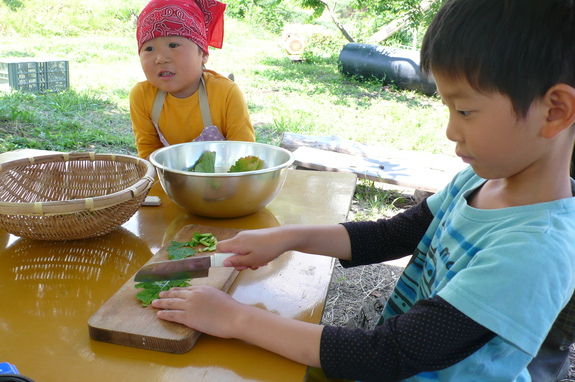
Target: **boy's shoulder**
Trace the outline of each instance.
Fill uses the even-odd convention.
[[[427,200],[428,207],[435,214],[440,210],[447,210],[451,204],[467,197],[471,193],[483,185],[487,180],[478,176],[470,166],[464,169],[455,176],[448,185],[437,193],[430,196]],[[546,215],[553,213],[563,214],[566,213],[575,214],[575,197],[571,197],[542,203],[531,204],[513,207],[515,212],[526,212],[531,213],[542,212]],[[575,194],[575,181],[571,178],[571,185],[574,196]]]
[[[458,173],[445,188],[444,190],[452,194],[460,192],[460,191],[472,188],[475,188],[486,182],[486,180],[478,176],[475,172],[471,166],[469,166]]]

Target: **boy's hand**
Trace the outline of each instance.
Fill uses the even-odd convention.
[[[234,267],[238,270],[253,269],[257,269],[261,266],[265,266],[286,251],[290,249],[283,245],[285,238],[285,231],[280,227],[274,228],[245,231],[240,232],[233,238],[219,242],[216,247],[218,252],[232,252],[238,254],[229,258],[224,262],[224,266]]]
[[[236,338],[266,349],[303,364],[320,367],[319,354],[322,326],[317,325],[284,317],[255,306],[241,304],[225,293],[212,287],[204,285],[184,288],[174,288],[160,293],[160,299],[152,301],[152,306],[159,309],[166,309],[157,312],[157,316],[161,319],[182,324],[204,333],[223,338]]]
[[[174,288],[160,293],[160,298],[152,302],[153,307],[161,310],[157,312],[158,318],[168,321],[179,323],[204,333],[224,338],[229,338],[233,337],[234,330],[233,319],[239,316],[239,312],[244,306],[233,299],[227,294],[215,288],[203,285],[183,288]]]

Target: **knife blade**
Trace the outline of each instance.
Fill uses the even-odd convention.
[[[194,257],[178,260],[170,260],[151,263],[142,267],[135,275],[134,281],[139,282],[151,281],[174,280],[208,277],[210,267],[219,267],[223,266],[223,261],[230,257],[235,255],[235,253],[215,253],[209,256]]]

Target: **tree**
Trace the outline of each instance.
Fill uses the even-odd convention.
[[[439,7],[446,0],[354,0],[351,6],[359,12],[363,12],[374,20],[374,27],[378,30],[371,36],[370,41],[382,42],[403,28],[412,28],[416,27],[427,26]],[[335,10],[343,0],[333,0],[330,5],[327,0],[300,0],[301,7],[314,10],[313,17],[320,17],[325,10],[327,10],[332,20],[337,27],[348,41],[353,42],[356,40],[349,33],[341,22],[337,18]]]
[[[302,0],[303,4],[305,2],[307,7],[309,5],[306,3],[319,3],[323,5],[323,9],[321,6],[316,6],[317,8],[315,9],[318,9],[327,10],[332,20],[336,26],[341,32],[344,36],[349,42],[355,42],[354,40],[349,34],[345,28],[337,19],[335,15],[327,1],[321,0]]]
[[[238,18],[248,18],[274,32],[280,32],[285,24],[301,22],[302,18],[296,18],[297,11],[303,9],[312,10],[312,14],[307,21],[319,18],[326,10],[335,25],[348,42],[362,41],[379,43],[400,31],[410,30],[424,30],[439,7],[446,0],[227,0],[227,13]],[[402,44],[410,44],[404,39],[413,39],[410,33],[407,37],[396,37]]]
[[[387,39],[400,30],[408,26],[413,20],[413,13],[419,11],[414,8],[410,12],[406,12],[403,16],[392,21],[381,28],[375,33],[371,36],[371,40],[375,42],[379,43]],[[430,0],[423,0],[418,6],[421,13],[427,12],[430,8]]]

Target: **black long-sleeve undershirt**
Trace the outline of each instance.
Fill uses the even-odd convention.
[[[357,379],[364,381],[398,381],[425,371],[441,370],[461,361],[482,347],[493,338],[495,334],[465,315],[440,297],[435,297],[418,301],[407,313],[388,318],[384,324],[372,330],[355,329],[326,326],[322,333],[320,349],[320,359],[322,367],[327,376],[331,378]],[[408,210],[389,219],[372,222],[343,223],[350,236],[352,247],[352,261],[341,261],[345,267],[375,263],[402,257],[413,253],[434,217],[425,201]]]

